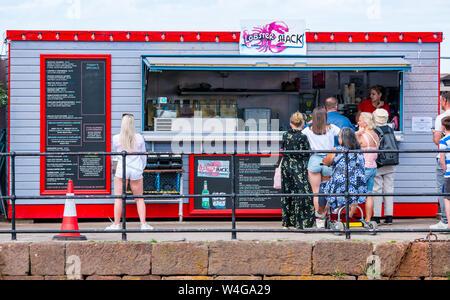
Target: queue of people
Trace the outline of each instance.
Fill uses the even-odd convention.
[[[291,130],[283,135],[282,150],[313,150],[317,151],[354,150],[366,150],[370,153],[350,153],[346,159],[343,153],[316,153],[312,155],[284,155],[282,166],[282,187],[283,193],[306,193],[310,189],[315,194],[340,194],[346,192],[347,186],[349,192],[354,194],[379,193],[393,193],[393,174],[398,163],[398,153],[387,157],[383,155],[379,156],[376,152],[383,145],[391,143],[394,151],[397,147],[393,130],[387,123],[389,116],[389,107],[386,101],[384,87],[376,86],[371,89],[371,99],[366,100],[360,105],[357,117],[358,125],[358,131],[347,118],[337,113],[337,100],[333,97],[326,99],[324,108],[316,108],[312,114],[312,124],[307,124],[304,130],[305,121],[301,113],[293,114],[291,121]],[[282,199],[283,227],[309,228],[313,227],[324,228],[327,208],[334,210],[345,205],[345,197],[325,196],[327,197],[287,197]],[[373,221],[380,223],[383,201],[385,209],[385,224],[392,224],[393,208],[393,197],[350,196],[350,201],[354,204],[365,204],[365,224]],[[356,206],[348,214],[353,217]],[[315,223],[311,219],[311,215],[315,216]],[[296,222],[288,222],[289,217]],[[347,182],[347,170],[349,178]]]
[[[394,213],[393,196],[378,197],[362,196],[360,194],[373,193],[393,194],[394,190],[394,180],[395,166],[399,164],[398,153],[376,153],[377,150],[398,150],[393,128],[388,125],[389,115],[389,107],[385,101],[383,87],[376,86],[371,89],[371,99],[365,100],[357,115],[358,131],[347,118],[337,113],[337,100],[332,97],[325,100],[325,107],[316,108],[312,114],[312,124],[306,124],[306,116],[299,112],[293,114],[290,120],[291,129],[283,135],[282,150],[313,150],[318,152],[312,155],[306,153],[284,154],[281,164],[281,186],[283,194],[341,194],[347,191],[351,194],[359,194],[350,196],[351,205],[365,204],[365,224],[373,221],[380,223],[384,203],[385,224],[391,224]],[[282,218],[282,227],[287,228],[307,229],[315,227],[324,228],[327,209],[335,210],[345,205],[346,198],[331,196],[320,197],[302,196],[281,198]],[[114,183],[116,196],[122,194],[123,179],[129,182],[133,195],[143,195],[143,173],[146,163],[146,157],[135,155],[126,157],[126,178],[122,178],[122,159],[117,159]],[[134,116],[130,114],[124,114],[122,118],[121,133],[113,138],[114,151],[119,152],[124,150],[130,153],[146,152],[144,138],[135,132]],[[443,150],[450,150],[450,92],[441,96],[441,105],[444,112],[437,117],[433,134],[433,141]],[[439,193],[450,193],[450,153],[441,153],[436,158],[437,189]],[[429,227],[433,229],[449,229],[448,219],[450,215],[450,198],[440,197],[440,208],[442,217],[440,222]],[[122,199],[118,198],[114,206],[114,223],[105,230],[121,230],[120,221],[122,213]],[[136,203],[142,230],[153,230],[146,222],[146,211],[144,199],[136,199]],[[369,153],[351,153],[347,156],[342,153],[321,153],[321,151],[332,151],[365,150]],[[352,206],[350,217],[355,213],[356,207]]]

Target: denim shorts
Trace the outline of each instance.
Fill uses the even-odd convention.
[[[372,193],[373,191],[374,186],[375,178],[377,174],[377,168],[366,168],[365,171],[366,180],[367,180],[368,193]]]
[[[326,155],[313,154],[310,158],[308,166],[308,170],[313,173],[321,173],[323,177],[328,177],[332,175],[332,169],[329,167],[321,164]]]

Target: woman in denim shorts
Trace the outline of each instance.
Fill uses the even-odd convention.
[[[302,131],[307,136],[312,150],[323,151],[329,151],[333,149],[335,144],[335,137],[339,135],[340,130],[336,125],[327,125],[327,113],[325,108],[316,108],[312,114],[312,125]],[[322,164],[322,160],[327,156],[327,153],[315,153],[310,158],[308,166],[308,170],[309,180],[314,194],[318,194],[321,182],[328,180],[332,173],[331,168]],[[314,205],[316,214],[319,208],[318,197],[314,197]]]

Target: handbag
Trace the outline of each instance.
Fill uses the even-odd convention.
[[[281,178],[282,177],[281,173],[281,167],[283,160],[284,159],[282,159],[278,168],[275,169],[274,180],[274,184],[273,188],[277,190],[281,190],[282,189]]]

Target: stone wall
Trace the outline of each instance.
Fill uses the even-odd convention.
[[[367,242],[340,241],[298,242],[219,241],[215,242],[182,242],[154,243],[132,242],[70,242],[26,243],[20,242],[0,243],[0,278],[4,280],[63,280],[67,279],[90,280],[110,279],[115,280],[187,280],[191,279],[210,280],[284,280],[336,279],[355,280],[380,279],[411,279],[415,280],[430,279],[430,264],[433,279],[447,279],[450,275],[450,243],[444,242],[428,243],[417,242],[408,247],[409,243],[394,243],[374,244]],[[431,265],[429,258],[431,248]]]

